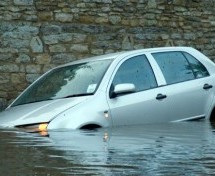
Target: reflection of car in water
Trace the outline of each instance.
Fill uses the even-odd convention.
[[[1,164],[1,170],[13,173],[18,170],[20,174],[30,173],[32,175],[44,175],[44,173],[51,175],[144,175],[176,175],[188,175],[191,173],[197,173],[197,175],[204,175],[205,173],[213,175],[214,171],[213,164],[214,166],[214,135],[209,123],[201,122],[169,123],[157,124],[148,124],[136,126],[126,126],[114,128],[103,128],[95,130],[49,130],[49,137],[41,137],[36,133],[24,133],[19,130],[10,130],[6,129],[0,130],[1,137],[2,159],[6,156],[10,156]],[[8,164],[10,169],[8,171]]]
[[[174,122],[204,119],[204,118],[213,120],[215,115],[214,104],[215,106],[214,91],[215,67],[214,63],[201,53],[192,48],[184,47],[169,47],[167,48],[157,48],[123,52],[101,56],[73,62],[53,69],[42,76],[24,91],[5,111],[0,114],[0,126],[7,127],[18,127],[33,131],[39,131],[57,129],[83,129],[127,125],[132,125],[148,123]]]
[[[145,169],[147,165],[150,169],[155,169],[157,164],[163,166],[164,158],[171,159],[167,161],[176,164],[174,157],[181,157],[184,162],[191,159],[187,155],[189,152],[191,156],[199,157],[198,146],[205,145],[205,141],[213,141],[214,136],[210,130],[210,125],[207,123],[181,123],[151,124],[135,126],[129,126],[123,127],[102,129],[95,131],[82,131],[78,130],[72,131],[50,131],[49,136],[49,141],[53,144],[51,148],[62,152],[61,155],[67,160],[90,166],[99,167],[111,168],[126,169],[123,167],[127,167],[127,170],[136,170],[141,167]],[[187,165],[188,169],[191,166]]]

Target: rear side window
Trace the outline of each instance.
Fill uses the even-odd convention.
[[[185,52],[183,53],[184,55],[187,59],[189,63],[190,64],[194,74],[196,78],[200,78],[204,77],[209,76],[209,73],[203,64],[199,62],[196,58],[189,54]]]
[[[133,83],[135,86],[137,92],[140,91],[146,90],[152,88],[157,87],[157,83],[152,69],[149,62],[145,55],[141,55],[129,59],[124,62],[119,68],[113,80],[112,85],[114,86],[118,84],[127,83]]]
[[[189,80],[195,79],[195,75],[194,74],[191,66],[185,56],[180,52],[164,52],[160,53],[156,53],[152,54],[159,66],[166,80],[167,84],[172,84]]]

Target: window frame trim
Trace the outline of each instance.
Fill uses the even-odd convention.
[[[181,51],[181,52],[186,59],[189,64],[190,65],[195,78],[195,79],[199,79],[209,77],[210,75],[210,73],[203,63],[200,61],[195,57],[191,54],[185,51]],[[199,62],[206,70],[208,74],[209,75],[205,76],[199,78],[195,76],[195,73],[193,67],[192,68],[191,64],[188,59],[185,55],[185,53],[189,55]]]
[[[112,90],[111,91],[112,87],[112,83],[117,72],[122,64],[126,61],[133,58],[133,57],[137,57],[143,55],[144,55],[148,62],[154,76],[155,80],[155,81],[157,84],[157,86],[156,87],[143,90],[134,92],[133,93],[125,94],[126,95],[134,94],[137,93],[158,88],[160,87],[163,86],[163,81],[161,81],[160,82],[160,80],[157,73],[156,74],[157,67],[157,63],[156,65],[153,57],[151,58],[149,53],[145,52],[139,52],[141,53],[137,53],[129,55],[128,55],[124,57],[119,61],[118,62],[115,67],[113,73],[112,71],[112,76],[111,74],[107,89],[107,94],[109,98],[110,99],[111,99],[110,95]],[[119,96],[123,96],[125,95],[121,95]],[[161,83],[161,82],[162,82],[162,86]]]
[[[165,84],[158,87],[163,87],[165,86],[172,85],[180,83],[188,82],[189,81],[193,81],[198,79],[202,79],[205,78],[210,77],[210,73],[205,65],[198,59],[190,53],[186,51],[182,50],[173,50],[169,51],[165,51],[151,52],[151,56],[153,57],[153,61],[154,60],[156,65],[158,66],[163,77],[164,78]],[[190,63],[187,58],[183,53],[186,53],[192,56],[193,57],[203,65],[207,71],[209,75],[205,77],[197,78],[196,77],[191,66],[191,69],[193,74],[195,78],[193,79],[186,80],[173,83],[167,83],[166,79],[161,69],[154,56],[153,55],[153,54],[162,53],[171,53],[169,52],[173,53],[171,52],[177,52],[181,53],[186,60],[189,65],[190,65]]]

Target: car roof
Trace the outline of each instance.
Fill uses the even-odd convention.
[[[127,56],[138,53],[146,53],[157,52],[174,51],[181,51],[193,49],[194,48],[188,47],[161,47],[157,48],[153,48],[141,49],[128,51],[124,51],[113,53],[98,56],[90,57],[85,59],[81,59],[73,61],[63,65],[61,66],[66,66],[76,64],[87,62],[89,62],[99,60],[106,60],[110,59],[114,60],[118,58],[119,57]]]

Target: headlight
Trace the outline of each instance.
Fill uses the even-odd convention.
[[[18,128],[25,130],[25,131],[33,133],[34,132],[38,132],[42,135],[47,135],[48,133],[47,134],[47,129],[48,123],[40,123],[36,124],[32,124],[22,125],[15,126]]]

